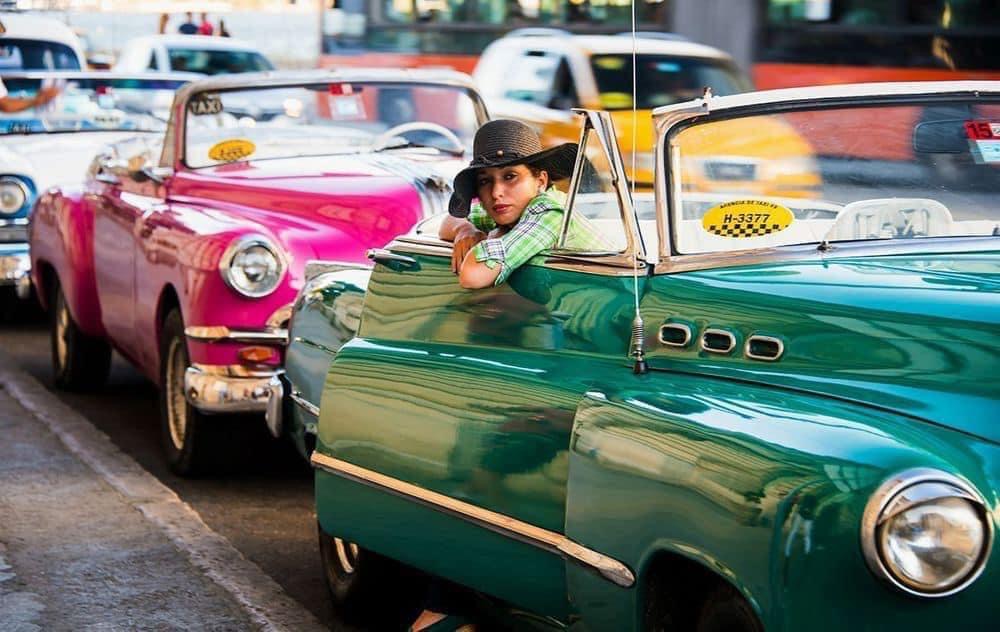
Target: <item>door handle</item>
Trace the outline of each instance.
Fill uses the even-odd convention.
[[[419,265],[416,260],[410,257],[394,253],[386,249],[378,248],[368,250],[367,255],[368,258],[389,268],[395,271],[412,270],[419,269]]]

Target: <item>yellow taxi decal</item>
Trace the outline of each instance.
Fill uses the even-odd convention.
[[[237,138],[225,140],[215,144],[208,150],[208,155],[211,160],[225,162],[229,162],[241,160],[251,155],[255,152],[256,148],[254,143],[248,139]]]
[[[719,236],[743,239],[771,234],[788,228],[794,220],[794,216],[790,209],[768,201],[752,200],[736,200],[720,204],[708,209],[702,219],[702,227],[708,232]]]

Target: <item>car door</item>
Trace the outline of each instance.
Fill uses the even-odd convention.
[[[143,155],[148,149],[144,139],[139,138],[118,143],[100,160],[96,179],[103,184],[101,194],[93,198],[95,206],[94,223],[94,263],[103,324],[109,336],[121,350],[132,358],[137,360],[140,345],[145,343],[137,334],[135,325],[136,307],[136,253],[144,236],[141,229],[142,219],[164,201],[154,195],[148,182],[137,182],[133,177],[133,167],[144,163]]]
[[[365,310],[358,336],[341,349],[331,366],[321,402],[318,449],[317,503],[324,529],[376,551],[551,616],[566,617],[571,610],[566,588],[566,563],[604,571],[615,563],[565,537],[569,444],[582,394],[618,374],[631,375],[626,359],[634,301],[633,256],[643,254],[624,181],[613,176],[609,166],[620,159],[615,146],[588,126],[572,189],[570,214],[582,213],[608,236],[608,250],[584,252],[563,248],[552,252],[543,265],[526,264],[499,287],[473,291],[461,289],[450,268],[451,244],[421,236],[401,238],[373,254],[375,265],[365,300]],[[379,482],[358,487],[358,478]]]

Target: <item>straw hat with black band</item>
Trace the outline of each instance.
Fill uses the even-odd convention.
[[[476,196],[476,174],[478,169],[523,164],[547,171],[550,182],[572,176],[578,147],[577,143],[567,143],[543,150],[538,134],[529,126],[521,122],[507,119],[498,119],[484,124],[476,133],[473,145],[473,161],[455,176],[448,212],[454,217],[468,217],[470,210],[470,203]]]

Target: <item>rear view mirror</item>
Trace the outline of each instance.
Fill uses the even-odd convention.
[[[913,138],[913,148],[916,153],[946,153],[951,154],[966,153],[970,151],[967,132],[965,126],[966,121],[962,119],[950,119],[924,122],[917,124],[914,129]]]

